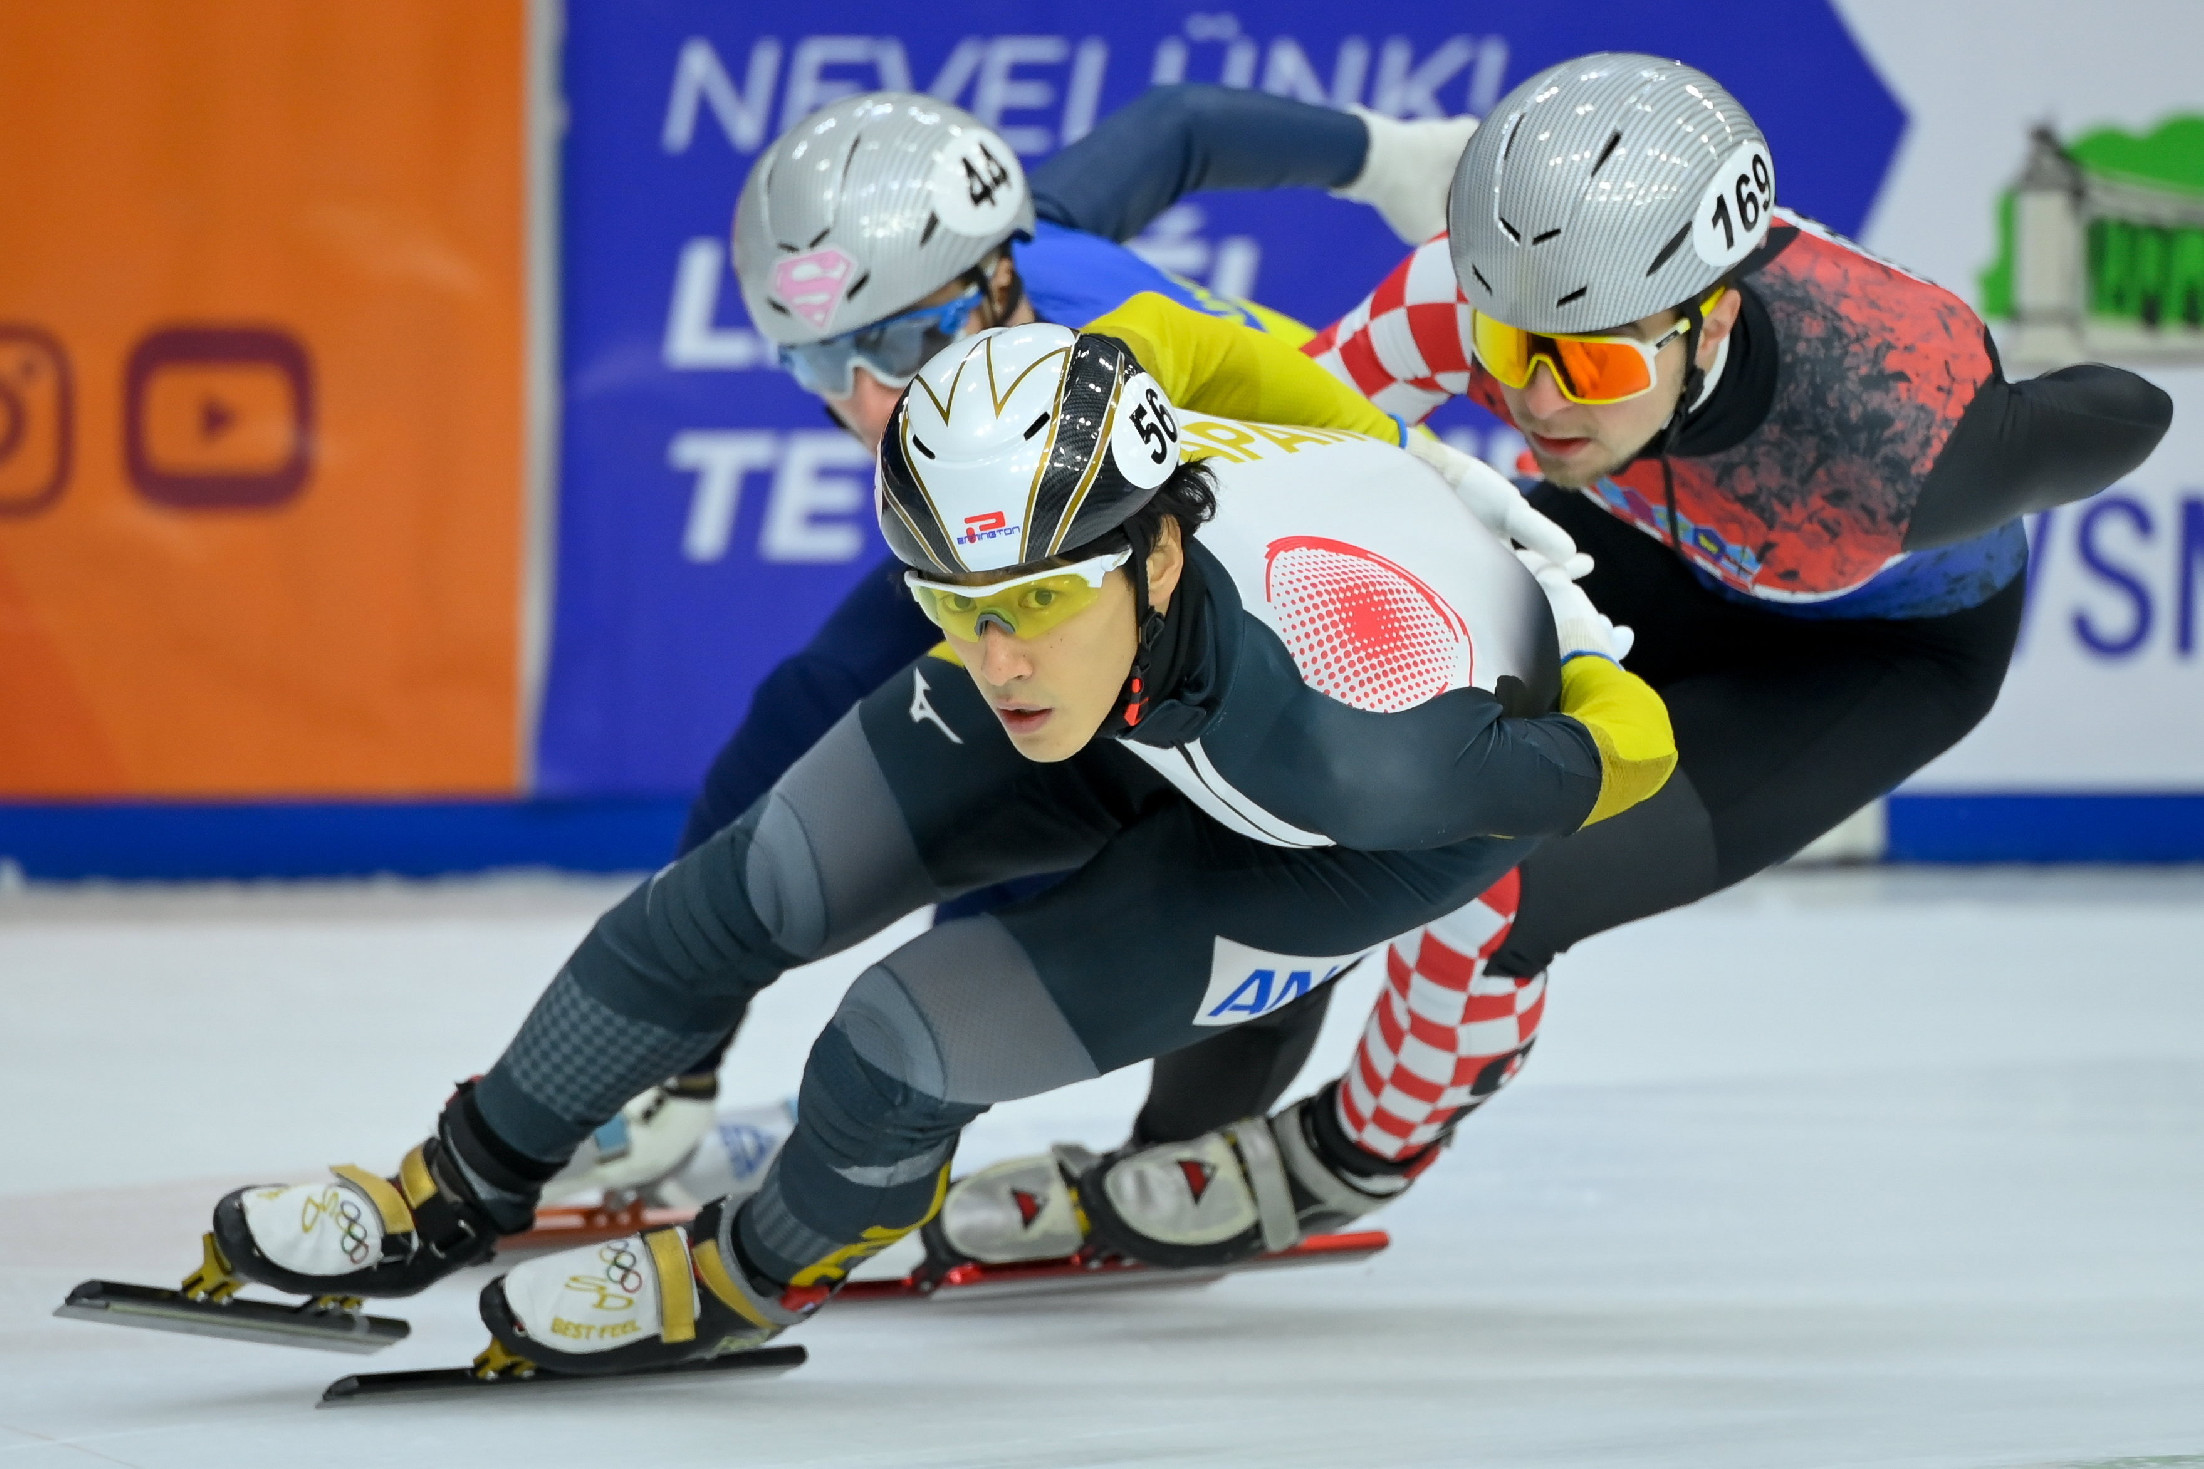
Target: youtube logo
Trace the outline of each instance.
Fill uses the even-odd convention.
[[[134,487],[150,500],[180,508],[274,508],[299,494],[310,476],[314,457],[312,376],[304,345],[287,332],[262,327],[188,326],[155,330],[136,345],[126,367],[124,408],[125,464]]]

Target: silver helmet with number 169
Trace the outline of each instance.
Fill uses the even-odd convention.
[[[1451,259],[1470,307],[1519,330],[1543,334],[1597,334],[1685,304],[1707,291],[1765,240],[1776,188],[1766,136],[1738,101],[1709,75],[1680,62],[1640,53],[1600,53],[1548,67],[1503,97],[1480,126],[1457,165],[1447,209]]]

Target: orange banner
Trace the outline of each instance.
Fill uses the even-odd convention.
[[[0,798],[510,793],[517,778],[524,511],[526,0],[0,0],[0,503]]]

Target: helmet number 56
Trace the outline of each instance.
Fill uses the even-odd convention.
[[[1134,407],[1129,417],[1144,444],[1153,444],[1150,461],[1158,465],[1164,464],[1180,434],[1168,407],[1153,387],[1146,390],[1144,402]]]

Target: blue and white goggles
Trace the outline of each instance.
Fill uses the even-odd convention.
[[[846,398],[853,392],[855,367],[861,362],[882,385],[899,390],[910,382],[924,364],[959,335],[983,299],[983,291],[976,287],[949,302],[910,309],[849,333],[820,342],[779,348],[779,361],[808,393],[829,398]]]

